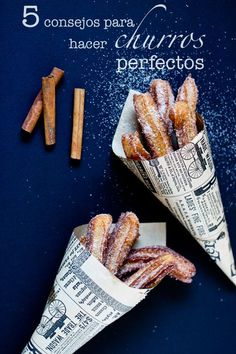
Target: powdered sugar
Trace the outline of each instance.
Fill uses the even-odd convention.
[[[193,73],[195,80],[200,92],[197,110],[204,116],[213,153],[214,160],[220,184],[226,192],[222,196],[226,212],[236,205],[236,188],[235,184],[236,178],[235,158],[236,154],[236,142],[234,138],[236,135],[236,128],[234,123],[236,104],[235,90],[231,82],[236,76],[234,68],[222,68],[220,61],[218,65],[206,50],[201,54],[208,58],[206,69],[198,73]],[[86,121],[87,131],[84,138],[90,141],[92,140],[95,145],[103,146],[100,156],[109,155],[110,151],[109,146],[112,140],[125,100],[130,89],[135,89],[141,92],[146,92],[152,80],[158,78],[169,80],[176,94],[178,88],[182,83],[187,75],[182,71],[169,71],[161,70],[157,71],[149,70],[130,70],[117,74],[111,62],[111,56],[114,54],[112,48],[109,54],[104,54],[99,62],[97,61],[82,73],[82,78],[85,88],[88,88],[87,103],[87,108],[92,107],[89,113],[90,119]],[[94,135],[92,127],[96,124],[101,132],[95,137],[91,137]],[[224,82],[224,90],[223,92],[217,84],[219,81]],[[93,81],[95,76],[99,77],[99,80]],[[83,65],[86,66],[86,60]]]

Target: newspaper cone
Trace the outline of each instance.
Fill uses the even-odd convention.
[[[93,256],[80,244],[79,240],[80,236],[85,234],[88,225],[83,225],[76,228],[73,233],[61,264],[42,316],[39,324],[22,353],[23,354],[72,354],[108,325],[119,318],[135,306],[144,299],[149,290],[131,288],[114,276]],[[136,242],[136,246],[141,247],[147,245],[166,245],[166,231],[164,223],[148,223],[146,224],[140,224],[140,234],[143,236]]]
[[[179,150],[162,157],[147,161],[134,161],[126,159],[124,153],[121,141],[122,134],[138,130],[136,115],[133,106],[133,95],[138,92],[131,90],[128,96],[113,140],[112,147],[113,151],[123,162],[147,187],[175,216],[188,230],[191,234],[222,270],[232,282],[236,285],[236,272],[234,260],[229,238],[223,207],[211,152],[205,127],[202,118],[198,115],[198,120],[200,131],[193,141]]]

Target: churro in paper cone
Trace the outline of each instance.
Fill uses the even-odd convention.
[[[222,270],[232,282],[236,285],[236,272],[234,259],[230,243],[228,231],[215,170],[210,147],[203,118],[197,114],[198,128],[199,132],[191,142],[179,150],[170,153],[162,157],[146,160],[134,161],[126,158],[122,146],[122,134],[138,131],[138,125],[135,111],[133,105],[133,95],[140,92],[131,90],[126,100],[113,140],[112,147],[113,151],[122,161],[146,186],[175,216],[187,229],[191,234]]]
[[[113,275],[92,255],[88,251],[79,241],[80,237],[86,233],[87,225],[83,225],[74,229],[73,233],[54,282],[53,287],[48,299],[42,316],[40,322],[27,345],[21,354],[72,354],[107,326],[128,312],[142,300],[150,290],[133,288],[130,287]],[[140,230],[141,237],[135,242],[135,247],[155,245],[166,246],[166,232],[165,223],[140,223]]]

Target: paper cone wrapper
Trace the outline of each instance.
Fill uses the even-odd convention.
[[[175,216],[186,228],[234,284],[236,285],[236,274],[235,265],[228,232],[216,174],[206,130],[203,118],[198,115],[198,127],[200,132],[188,145],[176,151],[165,156],[147,161],[139,161],[127,160],[124,153],[121,141],[122,134],[136,131],[138,129],[136,116],[133,105],[133,95],[138,92],[131,90],[125,103],[113,141],[112,146],[113,151],[123,162],[146,186]]]
[[[119,318],[143,300],[150,290],[132,288],[128,286],[113,275],[93,256],[80,244],[79,240],[80,236],[85,234],[87,229],[87,225],[83,225],[76,228],[73,233],[61,264],[52,289],[48,299],[41,319],[39,324],[22,353],[23,354],[72,354],[107,326]],[[145,224],[140,224],[140,239],[136,242],[135,247],[141,247],[147,245],[166,245],[166,232],[165,223],[149,223]]]

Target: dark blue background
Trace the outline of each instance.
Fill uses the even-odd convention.
[[[135,71],[118,75],[115,71],[117,57],[150,56],[148,51],[115,51],[113,43],[118,34],[132,32],[128,29],[117,28],[106,31],[90,29],[82,31],[77,28],[68,29],[64,28],[47,29],[41,24],[44,18],[132,18],[138,23],[144,15],[157,1],[130,0],[84,1],[71,0],[63,1],[11,1],[1,0],[0,45],[0,59],[1,81],[0,89],[1,135],[1,234],[0,283],[1,305],[0,353],[19,354],[39,322],[45,302],[71,233],[75,226],[85,223],[96,213],[107,211],[117,218],[122,211],[129,210],[136,212],[142,222],[164,221],[168,223],[168,245],[192,260],[197,266],[197,275],[190,286],[167,279],[156,289],[135,309],[110,326],[81,349],[80,353],[147,353],[174,354],[220,353],[235,354],[236,342],[235,336],[236,312],[235,288],[188,233],[152,195],[111,153],[111,143],[125,98],[130,88],[145,89],[152,78],[161,77],[169,79],[175,89],[180,85],[188,71],[171,72]],[[165,1],[169,12],[162,19],[151,16],[147,31],[153,30],[156,34],[190,32],[207,35],[204,47],[199,51],[162,48],[157,54],[165,58],[179,54],[184,57],[204,57],[206,69],[194,73],[200,92],[199,111],[206,119],[231,237],[232,247],[236,251],[235,228],[236,199],[235,194],[235,157],[236,153],[235,130],[235,73],[236,51],[235,0]],[[45,150],[42,121],[30,139],[22,135],[20,127],[39,88],[41,77],[48,74],[54,65],[65,69],[65,76],[57,92],[57,144],[52,151]],[[82,161],[78,165],[69,160],[73,87],[85,87],[87,93],[83,153]],[[94,39],[109,40],[107,49],[95,51],[71,51],[67,49],[68,37],[79,40]],[[22,26],[23,5],[38,5],[41,23],[36,27],[30,30]]]

